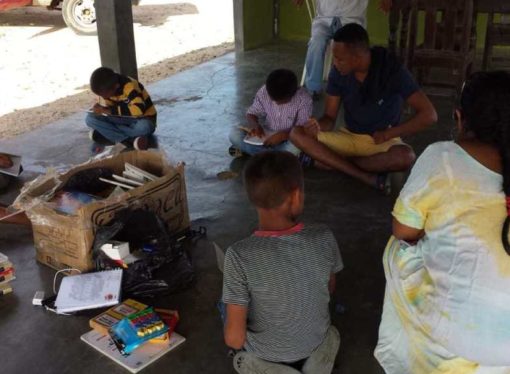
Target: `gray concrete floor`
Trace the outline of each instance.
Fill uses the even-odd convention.
[[[192,250],[198,281],[194,289],[157,300],[157,306],[177,308],[183,317],[177,330],[187,338],[187,342],[146,369],[146,373],[168,372],[177,373],[233,373],[222,338],[222,327],[214,305],[220,296],[222,277],[217,269],[212,240],[224,247],[249,235],[256,226],[255,211],[248,204],[239,178],[221,181],[215,176],[219,171],[242,167],[242,160],[232,165],[227,152],[229,127],[240,122],[255,93],[271,69],[285,66],[301,73],[305,48],[303,44],[278,44],[267,48],[240,54],[229,54],[154,84],[148,87],[159,110],[159,126],[157,131],[160,147],[167,152],[171,160],[185,160],[189,204],[193,226],[203,225],[208,228],[208,237],[199,241]],[[343,175],[315,170],[306,170],[306,205],[303,220],[328,224],[337,238],[345,263],[345,270],[340,273],[335,297],[347,308],[347,312],[331,317],[343,337],[335,373],[382,373],[372,354],[376,343],[385,282],[380,258],[390,234],[391,212],[394,196],[384,197],[368,187]],[[88,331],[88,316],[56,316],[30,304],[36,290],[51,291],[54,271],[35,262],[31,230],[3,224],[0,228],[0,250],[11,258],[18,272],[13,294],[0,298],[0,361],[3,373],[123,373],[124,369],[79,341],[80,335]],[[88,159],[89,144],[82,112],[18,138],[0,142],[0,150],[15,153],[23,153],[26,171],[21,181],[28,181],[49,167],[65,168]],[[419,153],[429,143],[450,137],[452,100],[434,99],[441,121],[435,128],[408,140]],[[1,203],[10,203],[19,190],[19,183],[0,199]],[[317,115],[322,111],[317,105]]]

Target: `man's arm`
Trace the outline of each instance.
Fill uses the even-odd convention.
[[[264,143],[265,146],[275,146],[282,143],[283,142],[289,140],[290,134],[290,132],[286,131],[280,131],[267,138]]]
[[[425,94],[421,90],[411,94],[407,100],[407,104],[415,110],[415,115],[408,121],[397,126],[389,128],[383,131],[376,132],[373,136],[376,144],[381,144],[393,138],[409,135],[420,132],[424,130],[436,122],[437,122],[437,114],[433,105]]]
[[[239,305],[231,304],[226,304],[226,321],[224,331],[224,338],[226,345],[236,350],[241,349],[244,345],[246,338],[247,307]]]
[[[341,104],[341,100],[340,96],[336,96],[326,95],[325,104],[325,109],[323,117],[318,120],[321,131],[331,131],[334,127],[337,117],[339,109]]]

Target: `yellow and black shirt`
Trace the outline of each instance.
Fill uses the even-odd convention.
[[[104,105],[111,108],[111,114],[113,115],[139,117],[150,117],[156,122],[157,113],[154,105],[147,91],[141,83],[130,77],[118,74],[119,82],[120,85],[115,95],[104,100]]]

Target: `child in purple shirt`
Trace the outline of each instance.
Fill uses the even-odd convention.
[[[311,118],[313,102],[311,97],[305,89],[298,86],[297,76],[291,71],[284,69],[278,69],[271,72],[267,78],[266,84],[259,89],[251,106],[247,112],[248,129],[237,127],[233,128],[229,136],[232,145],[229,150],[230,154],[235,157],[245,154],[252,155],[264,151],[271,150],[288,151],[297,155],[300,151],[289,141],[289,133],[294,126],[304,125]],[[253,136],[260,137],[263,141],[262,145],[247,144],[244,140],[248,134]]]

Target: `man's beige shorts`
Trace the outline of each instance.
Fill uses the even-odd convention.
[[[357,134],[351,132],[345,128],[342,128],[338,131],[329,131],[319,132],[318,137],[318,141],[322,143],[335,152],[346,157],[364,157],[371,156],[375,154],[387,152],[392,147],[396,145],[407,145],[399,138],[394,138],[380,144],[375,144],[374,140],[371,135]]]

